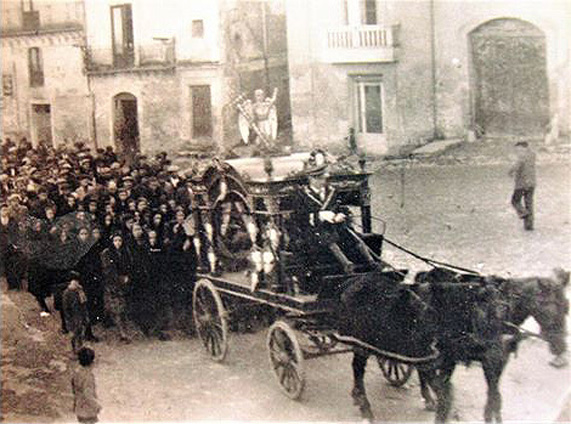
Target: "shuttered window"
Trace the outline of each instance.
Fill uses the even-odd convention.
[[[36,47],[33,47],[28,50],[28,62],[29,72],[30,86],[33,87],[44,86],[44,79],[43,64],[41,52],[40,48]]]
[[[193,20],[192,23],[192,37],[195,38],[203,38],[204,36],[204,21],[200,19],[201,20]]]

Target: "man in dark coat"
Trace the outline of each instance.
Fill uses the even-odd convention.
[[[44,316],[48,316],[50,311],[46,303],[46,299],[53,294],[54,287],[60,283],[60,273],[52,267],[53,263],[52,258],[58,246],[58,240],[56,236],[50,233],[45,223],[39,220],[34,220],[26,231],[24,238],[26,242],[26,251],[28,259],[28,290],[36,299],[41,309],[40,315]],[[68,332],[64,325],[62,325],[62,332]],[[54,305],[57,309],[60,305],[54,300]]]
[[[173,307],[175,316],[184,321],[191,321],[187,314],[191,311],[193,289],[196,276],[197,260],[195,248],[193,241],[194,235],[194,229],[190,217],[186,217],[184,210],[182,208],[176,211],[175,221],[171,227],[169,233],[169,241],[168,259],[169,273],[172,284],[173,292]]]
[[[171,288],[169,279],[165,277],[167,269],[166,264],[166,257],[161,239],[156,231],[152,230],[148,232],[148,255],[150,272],[148,278],[148,284],[145,288],[145,292],[144,303],[147,317],[147,331],[149,335],[158,337],[161,340],[168,340],[169,336],[165,332],[168,328],[169,323],[172,318],[171,293]]]
[[[130,271],[131,291],[129,301],[129,308],[135,321],[139,326],[145,335],[149,335],[151,324],[153,318],[147,309],[150,301],[150,290],[151,286],[150,275],[151,270],[150,265],[149,249],[145,234],[140,223],[134,223],[131,230],[131,236],[128,240],[127,246],[131,263]]]
[[[10,217],[7,205],[3,204],[0,209],[0,274],[6,278],[9,289],[20,289],[20,276],[17,269],[19,264],[17,247],[18,241],[18,224]]]
[[[101,249],[100,244],[91,238],[91,233],[87,227],[83,227],[78,230],[77,251],[80,258],[75,266],[75,270],[80,274],[82,287],[83,287],[87,297],[89,317],[90,324],[103,320],[103,289],[101,256],[100,258]]]
[[[358,264],[366,265],[370,269],[377,269],[380,265],[371,254],[370,250],[362,239],[352,230],[350,220],[350,211],[336,202],[337,193],[333,187],[329,186],[325,175],[318,175],[310,180],[310,185],[302,190],[302,201],[310,214],[309,227],[312,231],[308,240],[318,251],[325,247],[347,274],[353,273]]]
[[[510,170],[509,175],[514,177],[515,186],[511,201],[512,205],[515,209],[519,217],[524,220],[524,229],[530,231],[534,229],[534,214],[533,199],[536,182],[535,153],[529,147],[528,142],[518,142],[516,145],[517,161]]]

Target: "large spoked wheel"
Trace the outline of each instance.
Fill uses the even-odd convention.
[[[202,341],[205,348],[214,361],[219,362],[223,361],[228,351],[228,331],[227,314],[225,310],[220,296],[213,284],[207,279],[200,279],[195,286],[193,296],[193,316],[197,333]]]
[[[379,366],[384,376],[391,386],[398,387],[403,385],[407,382],[411,375],[414,368],[410,365],[390,359],[386,358],[378,357]]]
[[[267,340],[267,346],[269,354],[270,363],[273,371],[282,390],[290,399],[299,399],[304,389],[305,383],[303,364],[304,359],[303,354],[293,329],[284,321],[276,321],[269,329]]]

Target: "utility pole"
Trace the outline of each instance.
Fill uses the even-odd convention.
[[[92,90],[90,71],[90,64],[91,56],[89,48],[88,35],[87,16],[86,5],[84,1],[82,5],[83,13],[83,45],[79,48],[82,50],[83,58],[83,66],[86,78],[86,82],[88,94],[91,103],[90,108],[90,120],[92,140],[94,149],[97,150],[98,146],[97,135],[96,110],[96,103],[95,96]]]
[[[266,5],[265,1],[260,1],[261,12],[262,34],[262,50],[264,65],[265,89],[266,94],[271,92],[271,88],[269,72],[268,46],[267,22]]]
[[[438,121],[437,116],[438,112],[437,101],[437,81],[436,52],[436,46],[435,23],[435,0],[430,0],[430,9],[431,53],[431,66],[432,100],[432,114],[433,134],[433,138],[436,139],[438,135],[438,128],[437,130]]]

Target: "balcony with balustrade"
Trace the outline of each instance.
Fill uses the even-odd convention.
[[[90,46],[85,49],[85,60],[86,70],[92,74],[99,74],[125,72],[172,70],[176,65],[175,38],[170,39],[158,40],[148,44],[137,45],[130,49],[125,49],[122,51],[114,51],[112,47],[102,47]]]
[[[326,30],[323,53],[322,57],[323,61],[331,63],[361,63],[384,62],[393,62],[397,60],[398,37],[399,25],[361,25],[357,26],[342,26]]]

